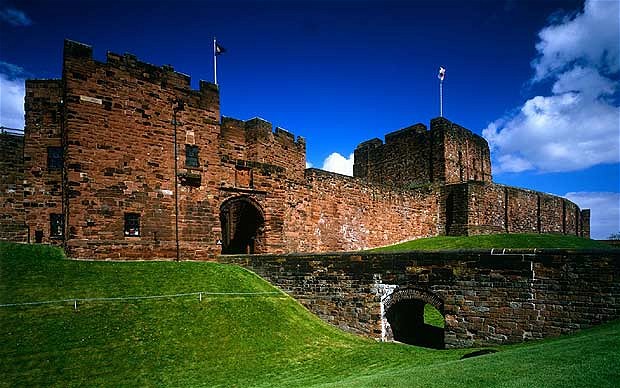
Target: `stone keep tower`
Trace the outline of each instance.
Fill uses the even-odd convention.
[[[430,183],[452,184],[470,181],[492,182],[490,152],[486,140],[467,129],[451,122],[444,118],[436,118],[431,121],[431,129],[420,123],[385,135],[385,143],[377,138],[359,144],[354,153],[354,176],[378,183],[401,187],[413,187]]]

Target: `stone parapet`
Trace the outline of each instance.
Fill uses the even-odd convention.
[[[443,309],[445,325],[444,342],[446,347],[463,347],[513,343],[556,336],[620,318],[620,250],[566,250],[550,249],[504,250],[426,251],[391,253],[348,252],[338,253],[241,256],[219,256],[219,262],[240,265],[255,272],[294,297],[323,320],[347,331],[377,339],[389,339],[388,309],[395,302],[390,298],[397,290],[412,290],[401,294],[418,297]]]

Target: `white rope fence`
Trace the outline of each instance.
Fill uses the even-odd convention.
[[[177,297],[198,296],[199,301],[202,301],[203,297],[236,296],[243,296],[247,297],[254,296],[263,296],[278,295],[282,296],[287,295],[280,291],[248,292],[204,292],[199,292],[184,293],[161,295],[140,296],[118,297],[81,298],[74,298],[54,300],[30,302],[12,303],[8,303],[0,304],[0,307],[7,307],[30,306],[61,303],[68,303],[72,302],[75,310],[77,310],[78,302],[101,302],[139,300],[176,298]]]

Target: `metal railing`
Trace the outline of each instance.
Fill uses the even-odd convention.
[[[200,301],[204,298],[225,297],[256,297],[260,296],[267,297],[282,297],[288,295],[281,291],[236,292],[216,292],[200,291],[194,292],[173,294],[157,295],[135,296],[113,297],[74,298],[40,301],[5,303],[0,303],[0,307],[10,307],[31,306],[53,304],[66,304],[71,303],[76,310],[78,307],[78,303],[93,302],[104,302],[146,300],[153,299],[167,299],[192,296]]]
[[[22,129],[15,129],[2,126],[0,126],[0,133],[3,134],[7,134],[17,136],[24,136],[24,130]]]

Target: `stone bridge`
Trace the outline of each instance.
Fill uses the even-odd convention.
[[[240,265],[255,272],[295,298],[323,320],[350,332],[385,341],[393,340],[435,348],[482,346],[550,337],[620,318],[620,250],[495,250],[381,253],[358,252],[311,254],[219,256],[220,262]],[[444,317],[444,329],[424,323],[424,307],[428,304],[436,308]]]

